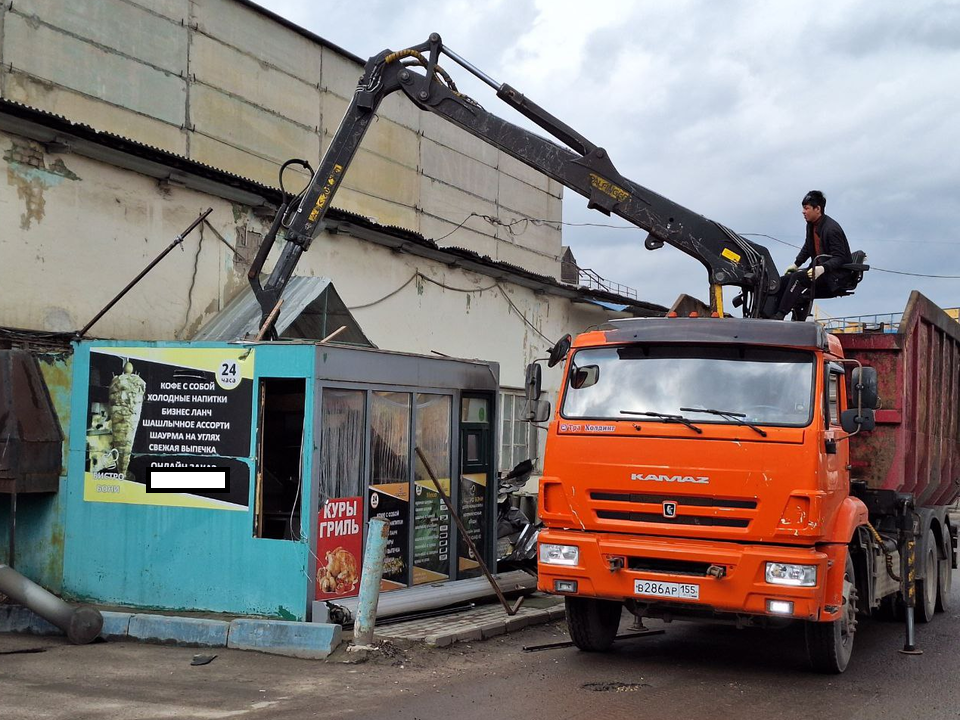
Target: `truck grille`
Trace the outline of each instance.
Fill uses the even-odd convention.
[[[750,521],[746,519],[712,517],[690,516],[665,517],[661,514],[597,510],[597,516],[601,519],[623,520],[634,522],[657,523],[684,525],[727,527],[744,528],[748,527]]]
[[[603,503],[606,507],[594,509],[598,519],[687,526],[704,526],[738,528],[748,528],[757,506],[757,501],[753,500],[692,496],[596,491],[590,494],[591,500]],[[666,516],[662,509],[664,503],[675,503],[677,513],[673,516]],[[645,505],[649,507],[629,507],[629,505]],[[613,509],[606,503],[617,503]]]
[[[738,500],[696,496],[692,497],[668,495],[645,494],[610,492],[592,492],[590,497],[594,500],[655,504],[659,505],[666,501],[677,502],[679,507],[693,506],[706,507],[755,509],[758,501],[752,500]]]

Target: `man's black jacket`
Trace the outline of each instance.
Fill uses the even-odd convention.
[[[816,223],[807,223],[805,243],[794,263],[798,266],[815,255],[814,232],[815,227],[820,237],[820,254],[831,256],[828,258],[821,258],[817,264],[824,267],[826,271],[837,272],[846,272],[840,269],[845,264],[852,263],[852,258],[848,242],[842,228],[835,220],[824,214]]]

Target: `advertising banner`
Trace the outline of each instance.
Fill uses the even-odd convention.
[[[318,561],[315,598],[321,600],[356,596],[359,592],[360,574],[362,562],[362,549],[363,499],[359,497],[327,500],[318,513],[317,539],[316,552]]]
[[[486,534],[484,530],[484,512],[486,493],[487,473],[462,474],[460,485],[460,516],[467,533],[481,553],[485,553]],[[479,563],[464,539],[460,536],[458,544],[459,561],[458,565],[460,578],[476,577],[480,574]]]
[[[449,577],[450,539],[451,519],[447,508],[432,482],[416,482],[414,505],[414,557],[413,584],[420,584],[445,580]],[[450,478],[443,478],[438,481],[449,498],[450,488]]]
[[[410,539],[408,517],[409,483],[390,483],[370,487],[369,517],[380,517],[386,519],[390,525],[381,584],[381,590],[386,591],[407,587],[407,561]]]
[[[208,349],[204,348],[104,347],[91,349],[84,496],[85,501],[186,507],[248,511],[250,478],[249,465],[241,459],[250,459],[253,386],[254,350],[241,348]],[[216,467],[227,468],[229,476],[228,492],[200,491],[189,493],[146,492],[146,469],[198,469]]]

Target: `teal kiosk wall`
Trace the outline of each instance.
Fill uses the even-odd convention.
[[[313,600],[355,594],[361,554],[364,521],[374,514],[389,516],[394,541],[385,590],[470,576],[444,512],[412,456],[417,443],[428,449],[456,502],[463,484],[459,445],[464,417],[475,427],[478,417],[463,415],[481,399],[493,434],[499,372],[496,364],[319,345],[310,342],[234,343],[83,341],[75,347],[66,481],[62,485],[63,595],[80,600],[129,607],[255,615],[304,621]],[[180,488],[178,492],[150,492],[147,486],[147,470],[190,471],[207,467],[227,467],[231,482],[227,492]],[[491,554],[494,540],[491,524],[495,477],[491,471],[481,478],[471,467],[471,480],[488,488],[476,509],[476,537]],[[487,468],[496,468],[495,443],[490,442]]]

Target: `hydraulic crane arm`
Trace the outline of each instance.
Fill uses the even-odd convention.
[[[762,317],[766,299],[778,290],[780,278],[768,249],[621,176],[604,151],[511,87],[496,82],[442,45],[439,35],[433,34],[426,43],[398,52],[385,51],[368,60],[354,97],[329,147],[306,189],[291,202],[284,201],[248,275],[260,304],[265,326],[301,256],[321,229],[324,216],[382,100],[392,92],[403,91],[418,107],[436,114],[587,198],[589,207],[617,216],[649,232],[644,245],[651,250],[670,244],[701,262],[709,273],[711,308],[722,315],[721,285],[741,287],[740,303],[745,317]],[[471,99],[459,93],[453,80],[437,63],[443,53],[497,90],[498,97],[569,147],[564,147],[489,113]],[[260,284],[260,271],[281,227],[287,244],[265,285]],[[288,214],[295,202],[297,210]]]

